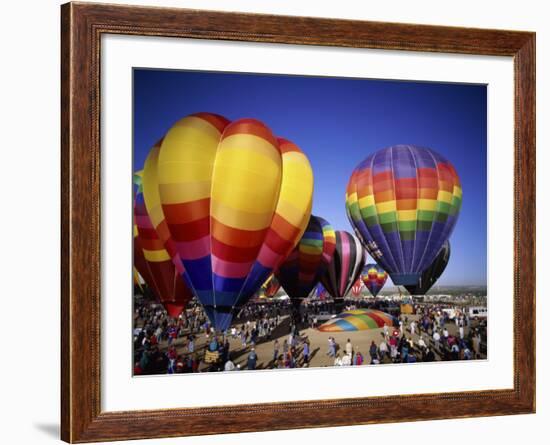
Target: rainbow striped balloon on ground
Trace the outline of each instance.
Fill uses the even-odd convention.
[[[319,327],[319,331],[326,332],[333,332],[356,331],[382,328],[385,325],[392,327],[398,326],[398,322],[396,318],[384,312],[372,309],[368,309],[366,310],[356,310],[346,311],[340,314],[335,318],[328,321]]]
[[[305,231],[298,244],[278,269],[276,276],[294,304],[298,306],[302,300],[308,297],[326,271],[331,261],[335,248],[335,232],[331,225],[323,218],[312,215]]]
[[[232,314],[247,302],[292,250],[304,232],[311,213],[313,177],[309,161],[297,146],[287,140],[276,138],[267,126],[257,120],[243,119],[232,122],[221,116],[208,113],[198,113],[184,118],[174,124],[167,133],[156,151],[151,152],[144,171],[143,184],[146,205],[156,212],[162,211],[162,216],[157,219],[166,238],[172,241],[185,275],[215,328],[222,331],[230,326]]]
[[[333,257],[325,273],[321,278],[321,282],[325,288],[332,296],[336,300],[342,301],[359,277],[366,257],[365,252],[359,240],[353,235],[344,231],[335,231],[336,246],[334,250]]]
[[[452,164],[434,150],[410,145],[396,145],[378,151],[370,155],[355,168],[348,183],[346,198],[346,207],[349,221],[373,258],[389,273],[395,285],[415,285],[423,271],[431,264],[443,244],[450,236],[456,223],[462,202],[462,190],[459,178]]]
[[[362,273],[361,278],[363,282],[375,298],[383,287],[387,279],[388,275],[386,271],[376,264],[371,263],[364,266]]]

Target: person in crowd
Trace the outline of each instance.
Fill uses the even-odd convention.
[[[248,370],[252,370],[256,369],[257,359],[257,355],[254,347],[252,347],[249,354],[248,353],[247,362],[247,368]]]
[[[224,367],[224,371],[234,371],[236,367],[234,363],[231,359],[228,359],[225,363]]]
[[[348,338],[346,343],[345,350],[346,354],[350,355],[350,357],[353,353],[353,346],[350,339]]]
[[[356,366],[361,366],[363,363],[364,359],[362,353],[358,350],[357,350],[354,356],[353,361],[353,365]]]
[[[346,353],[342,356],[341,362],[341,366],[351,366],[352,362],[352,355],[347,353]]]
[[[274,341],[273,350],[273,361],[275,362],[277,359],[279,355],[279,342],[277,339]]]
[[[382,362],[387,355],[388,353],[388,347],[384,337],[383,337],[378,347],[379,357],[380,361]]]
[[[218,351],[219,346],[217,337],[215,336],[213,336],[211,341],[209,344],[209,351],[215,352],[213,351]]]
[[[400,352],[401,358],[401,362],[403,363],[407,363],[408,359],[409,351],[409,346],[407,341],[403,341],[405,342],[402,342]]]
[[[303,345],[302,356],[303,354],[303,361],[304,365],[307,365],[309,362],[310,350],[310,346],[308,341],[306,340]]]
[[[333,337],[329,337],[328,340],[328,350],[327,355],[330,357],[336,357],[336,343]]]
[[[375,360],[379,360],[378,353],[378,348],[374,341],[372,341],[369,348],[369,352],[371,359],[371,363],[375,362],[373,361]]]
[[[425,342],[423,337],[421,334],[418,341],[418,345],[420,349],[422,349],[426,347],[426,342]]]

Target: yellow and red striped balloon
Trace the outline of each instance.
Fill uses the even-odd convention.
[[[266,125],[255,119],[243,119],[232,122],[221,116],[208,113],[197,113],[181,119],[172,126],[163,139],[150,153],[144,168],[143,183],[145,203],[152,220],[172,257],[183,272],[214,326],[223,331],[230,325],[233,312],[247,302],[295,246],[305,229],[311,212],[313,185],[313,175],[308,159],[297,146],[286,140],[275,137]]]
[[[142,191],[142,185],[136,180],[138,188],[134,201],[134,266],[158,300],[162,303],[170,316],[177,317],[193,297],[189,288],[185,283],[184,279],[165,248],[165,243],[160,238],[147,211]],[[134,177],[140,178],[142,172],[138,172]]]

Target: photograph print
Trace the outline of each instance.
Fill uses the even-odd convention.
[[[133,68],[133,228],[133,307],[133,376],[351,366],[383,366],[487,359],[487,87],[477,84],[171,70]]]

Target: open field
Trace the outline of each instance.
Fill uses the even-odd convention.
[[[301,351],[303,340],[309,340],[310,346],[310,360],[309,367],[325,367],[334,365],[334,358],[327,356],[328,340],[331,336],[335,339],[338,346],[337,353],[342,354],[348,338],[353,346],[354,353],[360,351],[365,359],[365,364],[372,362],[368,350],[373,340],[378,346],[383,337],[383,328],[359,331],[341,332],[323,332],[312,328],[300,329],[300,341],[298,341],[297,350]],[[271,340],[260,338],[254,347],[258,357],[256,369],[269,369],[274,367],[273,356],[273,347],[275,339],[279,339],[280,353],[284,339],[288,339],[290,328],[290,320],[289,316],[284,316],[272,335]],[[247,357],[251,348],[250,344],[243,348],[240,338],[233,338],[229,336],[231,358],[236,365],[240,365],[242,369],[246,368]],[[204,333],[195,334],[195,348],[200,358],[211,337],[207,340]],[[176,348],[178,354],[186,354],[186,336],[179,338],[172,343]],[[451,335],[458,335],[458,329],[454,321],[445,325]],[[411,338],[416,345],[420,337],[417,332],[412,336],[406,324],[405,329],[406,338]],[[159,343],[160,351],[165,352],[169,349],[167,340]],[[432,341],[431,335],[423,334],[424,341],[430,346]],[[415,315],[408,315],[408,323],[419,318]],[[299,353],[297,366],[303,366],[303,360]],[[202,362],[199,370],[206,370],[207,366]],[[469,335],[469,329],[465,327],[465,337]],[[440,356],[436,354],[436,360],[441,360]],[[393,329],[389,328],[390,335]],[[388,359],[385,363],[391,363]],[[477,324],[473,321],[472,326]],[[221,340],[222,336],[217,336]]]

